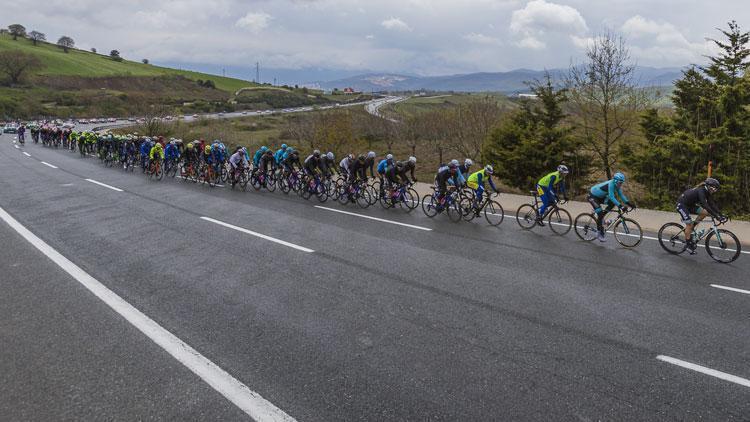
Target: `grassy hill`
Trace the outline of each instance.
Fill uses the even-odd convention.
[[[34,73],[38,76],[69,76],[93,78],[100,77],[129,76],[153,77],[166,76],[182,76],[193,81],[211,79],[218,89],[233,93],[241,88],[257,85],[252,82],[189,71],[167,68],[125,60],[119,62],[112,60],[109,56],[71,48],[67,54],[60,48],[53,44],[40,42],[35,47],[31,41],[24,39],[13,40],[11,36],[3,34],[0,38],[0,51],[14,50],[32,54],[42,62],[44,68]]]

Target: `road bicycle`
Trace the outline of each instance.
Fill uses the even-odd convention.
[[[296,170],[292,170],[287,176],[283,176],[278,180],[279,188],[283,193],[287,194],[291,191],[297,192],[300,188],[301,180],[299,176],[299,172]]]
[[[460,205],[460,191],[453,187],[449,187],[448,190],[441,200],[438,199],[439,193],[437,187],[432,186],[433,192],[432,194],[426,194],[421,201],[422,209],[425,215],[430,218],[434,217],[444,211],[448,214],[449,219],[454,222],[459,222],[464,214],[464,212]]]
[[[360,180],[354,183],[345,183],[336,188],[339,189],[338,198],[339,203],[343,205],[349,202],[355,202],[362,208],[366,208],[370,206],[372,202],[371,193],[365,181]]]
[[[476,204],[476,200],[470,200],[467,198],[462,201],[464,201],[462,206],[466,211],[464,217],[463,217],[465,221],[471,221],[483,213],[486,221],[489,225],[497,227],[504,221],[504,211],[502,207],[498,202],[491,199],[499,195],[496,193],[486,195],[480,204]]]
[[[711,217],[711,228],[697,230],[698,222],[694,225],[693,238],[696,244],[705,239],[705,245],[706,251],[711,258],[720,263],[730,263],[736,260],[741,254],[741,243],[735,234],[728,230],[719,228],[718,227],[725,223],[717,222],[715,218]],[[663,249],[671,254],[679,255],[687,250],[687,243],[685,237],[685,228],[681,223],[665,223],[660,229],[658,233],[659,242]]]
[[[248,169],[242,166],[238,166],[236,170],[230,171],[229,175],[229,179],[231,183],[232,190],[238,183],[242,189],[245,190],[249,182],[250,177],[249,176]]]
[[[400,184],[395,188],[386,188],[382,197],[380,194],[380,186],[373,186],[370,188],[377,193],[381,206],[386,209],[393,208],[399,206],[409,212],[415,209],[419,204],[419,194],[413,189],[409,183],[403,183],[405,184]]]
[[[179,160],[178,158],[169,158],[164,161],[164,170],[165,174],[171,177],[175,177],[177,173]]]
[[[315,195],[320,202],[325,202],[328,198],[328,192],[325,183],[322,182],[319,175],[315,174],[314,176],[305,178],[304,188],[300,192],[300,196],[307,200],[312,196]]]
[[[163,167],[161,160],[157,158],[152,160],[149,164],[148,174],[150,178],[161,180],[164,174]]]
[[[571,230],[572,224],[572,219],[569,212],[559,206],[557,200],[547,208],[543,216],[539,217],[539,199],[537,190],[533,190],[529,192],[533,195],[533,202],[521,205],[518,209],[516,217],[519,225],[525,230],[529,230],[538,225],[538,221],[543,221],[546,219],[550,230],[557,235],[565,235]],[[568,201],[563,201],[562,204]]]
[[[250,179],[250,183],[256,191],[261,189],[262,186],[270,192],[272,192],[276,190],[275,180],[273,176],[273,172],[268,172],[268,173],[261,171],[258,169],[253,172]]]
[[[633,248],[639,245],[643,238],[643,232],[641,226],[634,220],[625,216],[633,209],[625,209],[618,207],[617,212],[618,216],[614,219],[605,221],[603,227],[605,232],[613,232],[616,240],[624,247]],[[598,237],[597,216],[595,213],[582,213],[576,217],[574,224],[575,232],[579,238],[585,241],[592,241]],[[606,214],[602,218],[606,218]]]

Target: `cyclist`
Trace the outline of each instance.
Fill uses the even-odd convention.
[[[213,163],[213,158],[212,154],[211,147],[210,145],[205,145],[202,151],[201,157],[200,157],[202,162],[207,165],[212,165]]]
[[[175,140],[171,140],[167,145],[164,151],[166,162],[170,167],[176,165],[180,158],[180,152]]]
[[[329,151],[328,153],[322,156],[319,165],[319,167],[323,176],[330,179],[333,175],[337,173],[335,163],[335,155]]]
[[[339,166],[339,171],[340,175],[344,178],[344,182],[349,180],[350,167],[353,165],[354,159],[353,154],[349,154],[340,161]]]
[[[229,162],[232,169],[232,173],[231,178],[233,187],[237,181],[237,172],[240,171],[248,166],[248,162],[246,158],[246,152],[244,147],[241,147],[230,157]]]
[[[282,159],[284,156],[284,154],[288,148],[286,144],[282,144],[279,150],[278,149],[274,155],[275,164],[278,166],[281,164]]]
[[[559,193],[562,193],[565,200],[567,200],[564,181],[564,177],[569,174],[569,170],[567,166],[560,164],[555,171],[551,172],[539,180],[537,184],[537,190],[542,201],[542,205],[539,210],[537,218],[537,224],[540,226],[544,226],[542,219],[547,208],[554,203],[558,201],[557,197]]]
[[[449,165],[440,167],[436,175],[435,180],[438,190],[437,202],[440,204],[437,206],[442,207],[447,188],[449,181],[452,181],[454,185],[458,185],[458,163],[454,159]]]
[[[464,185],[466,181],[466,177],[467,177],[471,174],[470,169],[470,168],[473,164],[472,160],[468,158],[466,158],[463,165],[459,166],[458,169],[460,173],[460,185]]]
[[[616,172],[612,179],[598,184],[591,188],[587,200],[592,206],[597,217],[598,240],[602,242],[606,241],[606,233],[604,232],[603,221],[604,217],[608,213],[615,207],[625,207],[630,206],[635,209],[635,206],[623,193],[621,188],[625,181],[625,175],[620,172]],[[607,204],[606,209],[602,209],[602,204]]]
[[[722,215],[718,207],[713,200],[712,195],[718,191],[720,187],[720,183],[717,179],[708,177],[703,183],[694,188],[689,189],[682,193],[678,199],[676,208],[685,226],[685,237],[688,249],[691,255],[696,253],[697,243],[692,237],[695,225],[709,215],[723,223],[729,219],[726,216]],[[697,218],[693,221],[689,214],[698,214]]]
[[[135,143],[130,135],[128,135],[125,141],[122,146],[121,162],[126,169],[127,167],[127,163],[129,159],[135,155],[136,149]]]
[[[485,182],[489,183],[495,193],[500,193],[492,181],[492,177],[494,170],[491,165],[487,165],[483,169],[471,174],[467,180],[467,186],[474,190],[475,196],[474,208],[477,215],[479,214],[479,207],[482,202],[483,194],[485,187]]]
[[[254,167],[258,167],[260,162],[260,158],[268,151],[268,147],[264,146],[263,146],[255,152],[253,156],[253,163]]]
[[[405,176],[408,171],[410,174],[411,180],[405,179],[408,182],[413,184],[417,182],[417,179],[415,175],[416,163],[417,162],[416,157],[410,156],[404,164],[403,175]]]
[[[395,165],[391,166],[386,170],[385,177],[385,182],[387,186],[388,191],[391,192],[394,187],[398,186],[403,183],[403,184],[407,184],[411,182],[406,174],[406,163],[401,161],[397,161]]]
[[[268,148],[260,158],[258,167],[256,167],[261,173],[268,177],[268,171],[274,167],[274,152]]]
[[[314,150],[312,154],[307,157],[304,161],[303,168],[305,174],[311,177],[317,174],[317,170],[319,166],[321,154],[319,150]]]
[[[150,162],[154,162],[155,160],[159,160],[163,161],[164,159],[164,150],[161,144],[161,143],[158,142],[154,143],[154,144],[150,150],[149,154],[149,158]]]
[[[150,138],[145,138],[140,147],[141,165],[143,172],[145,172],[147,166],[147,162],[151,149],[153,145]]]
[[[360,154],[357,158],[349,167],[349,179],[352,183],[356,182],[360,180],[365,181],[367,180],[366,169],[366,159],[365,155]]]
[[[196,148],[196,142],[191,142],[187,144],[184,156],[184,169],[191,165],[195,166],[198,160],[198,152]]]

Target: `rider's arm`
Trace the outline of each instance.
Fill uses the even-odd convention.
[[[498,190],[494,184],[491,174],[487,176],[487,181],[488,181],[493,190],[493,191],[498,192]]]
[[[617,197],[619,194],[619,190],[616,185],[616,184],[613,178],[609,183],[608,190],[608,198],[611,203],[615,206],[620,207],[622,204],[618,201]]]
[[[704,209],[715,218],[719,218],[722,214],[716,205],[713,200],[706,196],[704,189],[698,189],[698,195],[701,206]]]

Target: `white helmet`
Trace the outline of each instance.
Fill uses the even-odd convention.
[[[464,163],[465,165],[465,166],[469,167],[469,166],[473,165],[473,161],[471,159],[467,158]]]
[[[371,152],[368,152],[367,157],[370,158],[374,158],[376,155],[377,154],[373,151],[369,151]]]
[[[567,166],[563,165],[559,165],[557,168],[557,171],[564,175],[569,173],[569,170]]]
[[[329,160],[334,160],[335,156],[334,156],[333,152],[328,152],[326,155]]]
[[[453,166],[457,166],[459,165],[459,161],[455,159],[451,160],[450,164]]]
[[[416,164],[417,160],[416,157],[412,156],[410,156],[408,160],[408,162],[413,163],[411,164]]]
[[[494,170],[492,166],[490,165],[488,165],[484,167],[485,173],[490,174],[490,175],[494,173]]]
[[[386,156],[386,160],[391,160],[393,159],[393,155],[391,154],[387,154]]]

